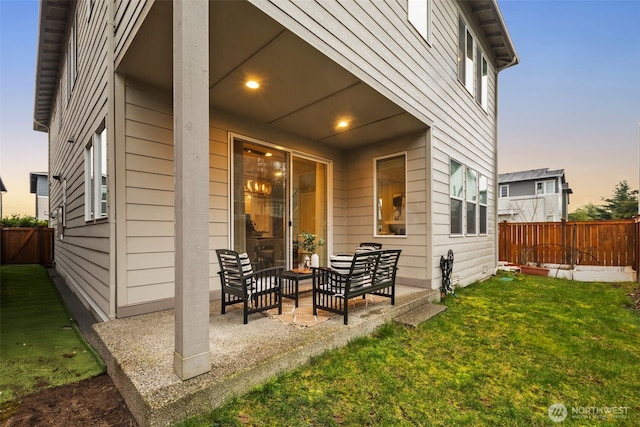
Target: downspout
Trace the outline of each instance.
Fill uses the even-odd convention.
[[[115,59],[114,46],[114,17],[115,9],[114,0],[108,0],[107,5],[106,27],[107,37],[107,121],[106,125],[107,129],[108,152],[107,155],[108,160],[109,194],[108,198],[109,202],[109,309],[108,317],[113,320],[116,316],[117,301],[116,300],[117,295],[116,291],[117,287],[117,233],[116,201],[117,193],[115,190],[116,186],[115,149],[115,86],[114,63]]]
[[[497,274],[499,259],[499,224],[498,199],[499,195],[498,166],[498,90],[499,81],[498,76],[498,70],[495,73],[495,87],[494,96],[495,102],[494,117],[495,121],[494,132],[494,164],[495,166],[493,171],[494,175],[493,177],[494,181],[494,195],[493,199],[494,201],[493,205],[495,229],[494,234],[494,247],[495,249],[493,275]]]

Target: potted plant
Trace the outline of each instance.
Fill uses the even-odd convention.
[[[305,253],[312,253],[310,261],[308,261],[309,257],[305,255],[305,268],[312,267],[319,267],[319,257],[315,252],[316,248],[324,245],[324,241],[321,237],[316,241],[317,235],[303,231],[302,234],[302,241],[301,246]]]

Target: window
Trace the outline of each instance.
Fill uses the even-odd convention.
[[[464,184],[463,165],[453,160],[450,160],[450,234],[462,234],[463,206],[463,188]]]
[[[485,111],[487,111],[488,105],[488,64],[486,59],[479,48],[475,51],[477,52],[476,57],[477,70],[476,77],[477,75],[476,92],[477,90],[476,97],[477,101]]]
[[[408,17],[409,21],[416,29],[421,36],[429,43],[431,43],[431,4],[432,0],[408,0]]]
[[[499,197],[501,198],[505,198],[509,197],[509,185],[505,184],[499,186]]]
[[[474,85],[474,81],[473,77],[474,73],[474,39],[463,20],[462,17],[459,17],[459,35],[458,58],[458,78],[465,86],[468,91],[473,94]]]
[[[555,193],[555,188],[554,181],[544,181],[540,182],[536,182],[536,195],[551,194]]]
[[[487,206],[488,202],[488,180],[486,176],[480,175],[478,180],[479,190],[479,230],[479,234],[487,234],[488,230]]]
[[[406,225],[407,221],[406,208],[406,154],[402,153],[374,159],[375,177],[375,227],[374,234],[377,236],[389,236],[406,235]]]
[[[94,213],[93,209],[95,204],[94,197],[94,160],[94,150],[93,141],[91,141],[86,145],[84,158],[85,166],[85,220],[89,221],[89,220],[93,219]]]
[[[71,25],[68,41],[67,50],[67,101],[70,99],[77,75],[77,44],[76,27],[76,23],[75,18]]]
[[[476,218],[477,212],[476,208],[478,201],[478,175],[476,171],[467,167],[466,170],[466,234],[476,234]]]
[[[88,20],[90,20],[94,5],[95,0],[86,0],[87,19]]]
[[[94,134],[92,140],[85,146],[85,220],[89,221],[95,219],[107,218],[107,147],[106,128],[103,128]]]

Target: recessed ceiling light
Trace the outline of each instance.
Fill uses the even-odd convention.
[[[271,157],[272,155],[272,153],[268,152],[266,153],[265,154],[266,157]]]
[[[343,121],[339,121],[337,125],[339,129],[340,128],[345,128],[349,126],[349,122],[345,120],[341,120]]]
[[[246,82],[246,86],[251,89],[256,89],[260,87],[259,83],[257,81],[253,80],[250,80]]]

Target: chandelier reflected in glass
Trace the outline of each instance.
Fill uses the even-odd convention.
[[[272,190],[272,186],[271,182],[254,179],[248,179],[245,183],[246,190],[253,194],[260,195],[271,195]]]

